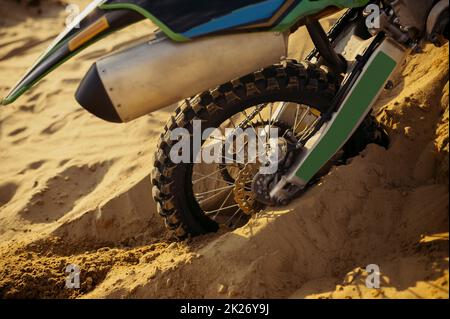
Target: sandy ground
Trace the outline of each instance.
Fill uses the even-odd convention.
[[[424,52],[408,58],[401,71],[393,78],[394,88],[383,93],[375,108],[378,119],[387,125],[393,143],[388,151],[372,144],[347,165],[336,167],[315,186],[288,207],[253,217],[247,225],[233,232],[221,232],[178,243],[167,237],[152,200],[149,175],[157,137],[173,108],[169,107],[127,124],[110,124],[96,118],[79,107],[73,97],[79,81],[95,59],[138,37],[145,37],[153,27],[146,23],[129,28],[90,48],[52,74],[13,105],[0,110],[0,297],[126,298],[203,297],[222,298],[234,297],[299,298],[448,298],[448,53],[448,45],[442,48],[426,47]],[[0,0],[0,95],[4,95],[62,28],[65,18],[64,5],[56,1],[46,1],[40,6],[26,6],[10,0]],[[68,264],[77,264],[81,269],[81,289],[65,289],[65,269]],[[379,264],[381,275],[381,289],[368,289],[365,284],[368,264]],[[300,32],[294,36],[291,56],[299,57],[309,50],[310,44],[304,44],[305,35]],[[84,6],[87,0],[70,1]]]

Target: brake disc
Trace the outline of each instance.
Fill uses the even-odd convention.
[[[235,181],[235,185],[233,189],[235,203],[236,202],[239,206],[245,215],[251,215],[256,213],[260,210],[257,208],[256,195],[252,189],[252,185],[253,177],[258,173],[260,165],[256,163],[247,163],[243,169],[239,171]]]

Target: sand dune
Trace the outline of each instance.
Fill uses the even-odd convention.
[[[389,151],[372,145],[347,165],[336,167],[315,186],[289,206],[253,217],[247,225],[232,232],[223,231],[178,243],[168,238],[151,197],[150,172],[157,138],[173,109],[169,107],[127,124],[111,124],[96,118],[79,107],[73,97],[79,81],[95,59],[138,37],[148,37],[153,26],[149,23],[133,26],[93,46],[53,73],[13,105],[0,108],[0,270],[0,297],[162,298],[166,297],[219,298],[235,297],[296,298],[448,298],[448,44],[442,48],[426,47],[424,52],[410,57],[393,80],[394,88],[383,93],[375,108],[378,119],[386,125],[393,140]],[[0,95],[4,96],[13,83],[33,62],[62,27],[65,19],[64,5],[56,1],[44,1],[37,7],[7,1],[0,8],[0,15],[7,17],[0,22]],[[65,266],[72,263],[79,265],[82,271],[81,290],[64,289]],[[379,264],[382,274],[382,290],[367,289],[365,283],[367,264]],[[304,35],[301,30],[293,39],[290,55],[298,58],[310,49],[310,43],[304,43]],[[85,6],[87,0],[72,1]]]

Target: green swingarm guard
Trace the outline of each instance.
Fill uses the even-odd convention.
[[[343,146],[359,126],[370,111],[386,84],[391,75],[393,74],[397,67],[404,59],[408,52],[392,40],[385,38],[374,51],[347,95],[343,100],[340,106],[328,122],[323,124],[316,134],[310,138],[306,144],[302,153],[290,173],[283,178],[274,188],[271,192],[271,196],[276,197],[278,192],[282,192],[284,187],[287,183],[296,185],[304,188],[308,183],[317,173]]]

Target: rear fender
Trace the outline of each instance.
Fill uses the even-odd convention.
[[[143,15],[133,10],[105,10],[98,6],[106,0],[96,0],[89,4],[83,12],[78,16],[74,20],[53,42],[34,64],[10,91],[6,97],[1,102],[2,106],[13,102],[48,74],[81,51],[107,35],[141,20],[146,19]]]

